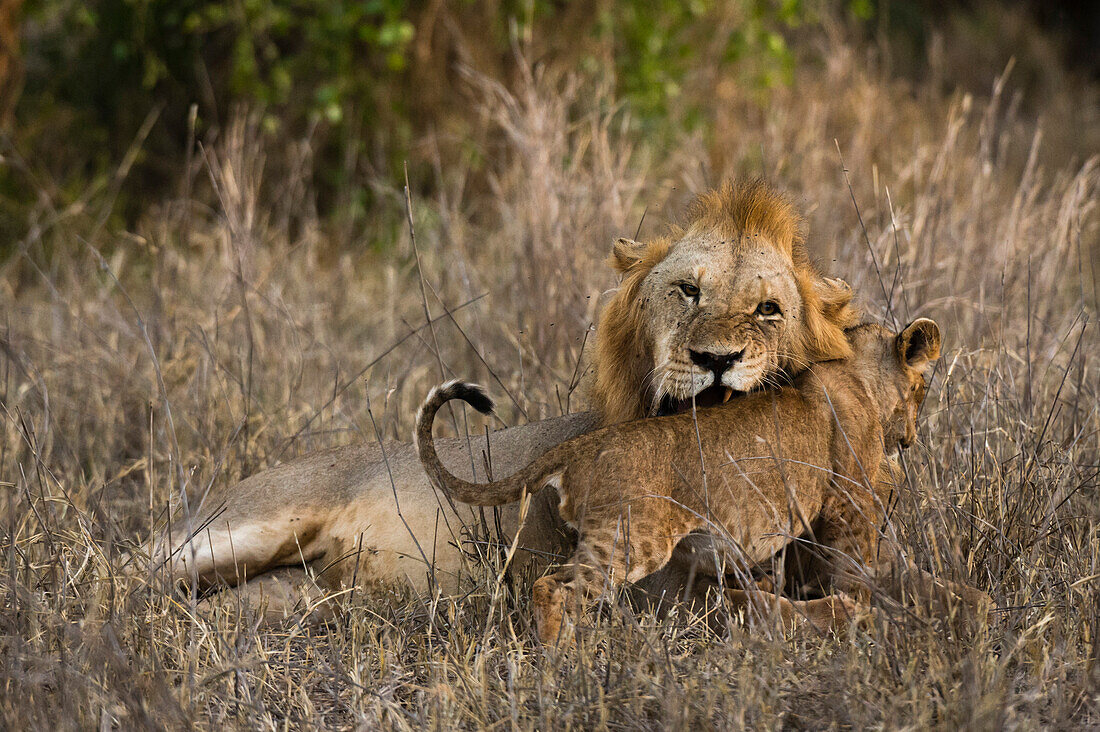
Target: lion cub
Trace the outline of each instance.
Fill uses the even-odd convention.
[[[532,603],[538,637],[548,643],[558,638],[569,609],[601,588],[605,579],[616,585],[640,580],[668,563],[676,543],[693,532],[708,531],[725,539],[718,562],[747,570],[763,565],[793,539],[810,532],[825,554],[873,565],[884,508],[874,488],[885,452],[915,440],[916,415],[926,393],[925,370],[940,353],[941,334],[936,322],[920,318],[897,334],[876,325],[861,325],[846,332],[855,353],[851,358],[815,364],[786,387],[756,393],[708,409],[611,426],[564,442],[508,478],[485,484],[470,483],[451,474],[437,457],[431,432],[435,414],[446,401],[459,398],[486,414],[494,404],[479,386],[453,381],[433,389],[417,414],[415,441],[427,475],[452,499],[485,506],[507,504],[550,484],[559,490],[561,516],[580,533],[573,557],[555,573],[540,578],[533,587]],[[846,571],[839,561],[826,561],[825,578],[844,590],[861,572]]]

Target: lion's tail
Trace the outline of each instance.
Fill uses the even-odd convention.
[[[544,478],[561,471],[559,450],[552,450],[511,476],[491,483],[472,483],[453,474],[441,463],[436,451],[432,431],[435,415],[446,402],[456,399],[466,402],[483,414],[491,414],[494,408],[493,402],[481,386],[457,380],[452,380],[432,389],[417,413],[414,440],[421,463],[432,482],[452,499],[474,505],[495,506],[518,501],[522,495],[524,488],[538,489],[547,482]]]

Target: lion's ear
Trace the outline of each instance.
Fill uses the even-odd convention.
[[[851,327],[858,323],[858,313],[850,306],[853,295],[852,287],[842,279],[821,277],[813,280],[813,288],[821,305],[821,310],[826,319],[843,328]]]
[[[613,245],[610,260],[611,264],[619,274],[624,274],[641,260],[646,249],[646,245],[631,239],[619,238]]]
[[[619,293],[619,288],[615,287],[604,291],[598,297],[596,308],[596,314],[597,320],[610,301]]]
[[[906,327],[897,337],[896,341],[898,357],[909,367],[919,369],[940,356],[942,339],[940,328],[933,320],[926,318],[919,318]]]
[[[838,280],[823,280],[808,271],[796,272],[798,290],[802,298],[803,329],[796,336],[800,349],[792,354],[800,370],[810,363],[850,357],[852,353],[851,346],[844,332],[845,327],[855,324],[856,314],[849,304],[850,292],[845,282]],[[823,301],[822,295],[830,299]]]

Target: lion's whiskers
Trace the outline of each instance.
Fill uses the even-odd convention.
[[[670,364],[670,361],[666,359],[652,369],[644,376],[642,381],[643,387],[643,393],[648,392],[655,377],[657,380],[656,384],[653,388],[653,394],[650,405],[649,414],[654,414],[659,410],[661,402],[665,395],[666,389],[666,384],[669,374],[667,368]]]

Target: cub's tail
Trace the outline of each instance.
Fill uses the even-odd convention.
[[[448,401],[456,399],[466,402],[483,414],[491,414],[494,408],[493,402],[481,386],[457,380],[452,380],[432,389],[417,413],[414,437],[414,442],[421,462],[428,476],[435,485],[454,500],[474,505],[495,506],[518,501],[525,487],[540,489],[546,481],[537,482],[543,477],[556,472],[553,450],[511,476],[491,483],[472,483],[456,476],[443,465],[437,454],[432,433],[434,419],[439,409]]]

